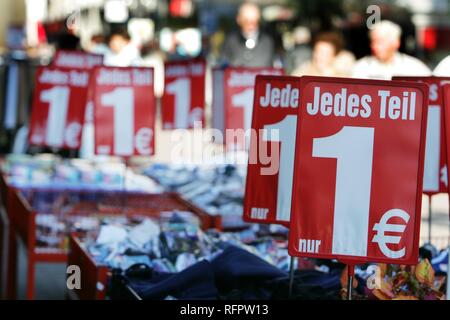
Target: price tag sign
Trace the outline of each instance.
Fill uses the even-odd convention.
[[[103,56],[101,55],[91,54],[80,51],[74,51],[58,50],[55,55],[51,66],[57,67],[76,68],[87,69],[91,69],[97,66],[103,65]]]
[[[443,104],[444,122],[445,141],[450,141],[450,80],[443,85],[441,89],[441,93],[443,98]],[[448,163],[447,161],[445,172],[445,183],[447,186],[447,191],[450,195],[449,185],[448,183],[449,179],[449,176]],[[446,142],[445,148],[446,146],[446,154],[449,155],[450,153],[450,144]]]
[[[418,254],[422,193],[423,170],[428,104],[428,85],[401,81],[390,81],[313,77],[303,77],[301,81],[301,101],[297,134],[291,221],[290,228],[289,253],[293,256],[332,259],[338,259],[348,264],[371,262],[406,264],[417,264]]]
[[[224,137],[227,150],[245,150],[245,132],[251,128],[251,124],[254,92],[255,79],[258,74],[263,75],[283,75],[282,69],[268,68],[257,68],[229,67],[224,70],[216,68],[213,72],[213,124],[214,128],[221,130]]]
[[[163,129],[190,129],[194,128],[194,124],[201,122],[204,128],[205,86],[206,62],[203,60],[188,60],[190,61],[170,62],[165,64],[165,80],[164,93],[162,99],[162,115]]]
[[[155,101],[153,85],[154,73],[152,68],[125,68],[97,67],[93,74],[95,142],[95,153],[99,155],[132,156],[149,156],[154,154],[155,105]]]
[[[293,77],[256,76],[252,128],[252,133],[250,143],[246,190],[244,204],[244,221],[249,222],[273,224],[279,224],[289,227],[294,168],[297,122],[297,116],[299,112],[300,98],[300,78]]]
[[[412,81],[425,83],[429,85],[429,102],[427,130],[427,138],[425,152],[424,177],[423,184],[423,190],[425,194],[447,193],[446,176],[447,165],[446,152],[446,141],[444,131],[443,102],[442,89],[443,83],[450,81],[450,78],[438,77],[394,77],[394,80]]]
[[[97,66],[103,66],[103,55],[92,54],[81,51],[58,50],[55,54],[51,66],[67,68],[90,70]],[[92,98],[93,94],[91,85],[89,85],[87,102],[84,120],[85,121],[83,126],[80,150],[80,155],[85,156],[87,148],[89,150],[89,154],[93,155],[94,152],[93,147],[93,121]]]
[[[89,70],[46,67],[42,67],[37,70],[29,135],[29,143],[32,145],[61,148],[70,149],[77,149],[80,147],[81,133],[84,119],[89,80]]]

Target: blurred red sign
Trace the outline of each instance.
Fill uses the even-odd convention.
[[[71,69],[51,67],[41,67],[37,70],[29,135],[29,141],[31,145],[73,149],[78,149],[80,145],[82,127],[84,119],[89,80],[89,71],[80,69]]]
[[[191,16],[193,12],[193,4],[192,0],[170,0],[169,8],[170,14],[171,16],[176,17],[186,17],[184,18]]]
[[[427,130],[427,138],[425,152],[423,190],[425,194],[447,193],[446,176],[447,165],[446,146],[446,142],[444,130],[443,102],[442,91],[442,87],[444,83],[450,81],[450,78],[440,77],[393,77],[394,80],[412,81],[425,83],[429,85],[429,102]]]
[[[190,61],[169,62],[165,64],[165,78],[164,93],[162,99],[162,115],[163,129],[189,129],[194,128],[195,123],[202,123],[198,126],[204,127],[205,87],[206,61],[202,60],[188,60]]]
[[[289,249],[290,255],[316,258],[337,259],[349,264],[372,262],[407,264],[417,264],[418,254],[421,213],[423,168],[426,132],[428,97],[428,87],[424,84],[408,82],[314,77],[303,77],[301,81],[301,101],[297,133]]]
[[[55,55],[51,66],[57,67],[78,68],[87,69],[91,69],[97,66],[101,66],[103,63],[103,56],[99,55],[86,53],[81,51],[74,51],[58,50]]]
[[[231,67],[224,69],[215,69],[213,72],[213,127],[221,131],[225,140],[226,150],[242,150],[246,149],[245,134],[251,127],[253,101],[255,78],[258,75],[283,75],[283,70],[274,68],[258,68]]]
[[[244,207],[244,221],[257,223],[280,224],[288,227],[290,219],[292,190],[293,181],[297,123],[297,116],[299,112],[300,96],[300,78],[293,77],[256,76],[255,95],[253,111],[252,129],[253,133],[250,140],[249,159]]]
[[[442,87],[443,103],[444,109],[443,107],[444,115],[444,124],[445,137],[446,141],[450,141],[450,86],[450,80],[449,82],[445,84]],[[447,162],[445,176],[447,187],[447,192],[450,194],[449,186],[448,181],[449,181],[449,177],[448,160]],[[450,153],[450,144],[446,143],[446,154],[449,155]]]
[[[155,100],[153,83],[154,73],[152,68],[143,68],[131,67],[127,68],[97,67],[94,72],[92,80],[93,86],[94,119],[95,133],[95,153],[101,155],[113,155],[126,157],[131,156],[149,156],[154,154],[155,105]]]

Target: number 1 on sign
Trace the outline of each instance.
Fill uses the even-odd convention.
[[[188,128],[189,117],[189,113],[191,101],[191,83],[190,79],[186,78],[181,78],[167,85],[167,92],[170,94],[175,96],[175,128]]]
[[[264,126],[264,133],[263,140],[273,142],[281,142],[279,163],[277,199],[276,218],[277,221],[289,221],[290,217],[292,194],[293,177],[295,152],[296,138],[297,116],[293,115],[288,115],[280,122]],[[270,131],[271,135],[268,135],[268,131]],[[271,134],[274,132],[279,134]]]
[[[333,136],[313,139],[313,157],[337,159],[335,200],[334,205],[333,244],[332,249],[333,254],[357,256],[366,256],[367,250],[371,185],[374,138],[374,128],[346,126]]]
[[[101,104],[105,107],[112,107],[114,111],[114,150],[117,155],[129,155],[133,153],[134,141],[134,93],[132,88],[118,88],[110,92],[102,95],[101,100]]]
[[[254,90],[251,88],[233,96],[232,101],[232,105],[236,108],[243,108],[244,114],[244,127],[243,129],[247,130],[252,127],[251,126],[252,112],[253,104],[253,100]]]
[[[40,97],[41,101],[49,104],[48,114],[47,121],[46,142],[49,146],[60,147],[63,145],[64,137],[64,130],[65,128],[69,104],[70,88],[65,86],[56,86],[51,89],[42,91]]]

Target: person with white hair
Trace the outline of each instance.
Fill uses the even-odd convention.
[[[422,62],[416,58],[399,52],[401,41],[401,35],[402,31],[399,25],[387,20],[383,20],[375,24],[369,32],[371,50],[373,55],[362,58],[356,62],[353,72],[353,77],[358,78],[363,78],[389,80],[394,76],[431,76],[431,70]]]
[[[224,63],[234,66],[257,67],[269,67],[273,66],[275,59],[275,47],[273,39],[267,34],[263,32],[260,27],[261,13],[260,9],[255,3],[249,2],[244,2],[239,8],[236,20],[240,30],[229,34],[222,47],[222,59]]]
[[[449,77],[450,77],[450,55],[445,58],[438,64],[434,70],[433,74],[436,76]]]

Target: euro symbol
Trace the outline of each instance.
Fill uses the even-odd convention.
[[[404,211],[400,209],[391,209],[384,214],[381,219],[379,223],[375,224],[373,230],[377,232],[375,236],[373,237],[372,242],[378,243],[380,249],[385,256],[389,258],[396,259],[402,258],[405,254],[405,247],[397,251],[390,250],[387,246],[387,244],[397,244],[401,241],[401,236],[389,236],[384,234],[387,232],[394,232],[403,233],[407,225],[399,224],[388,224],[389,220],[394,217],[399,217],[407,223],[409,222],[410,216]]]

